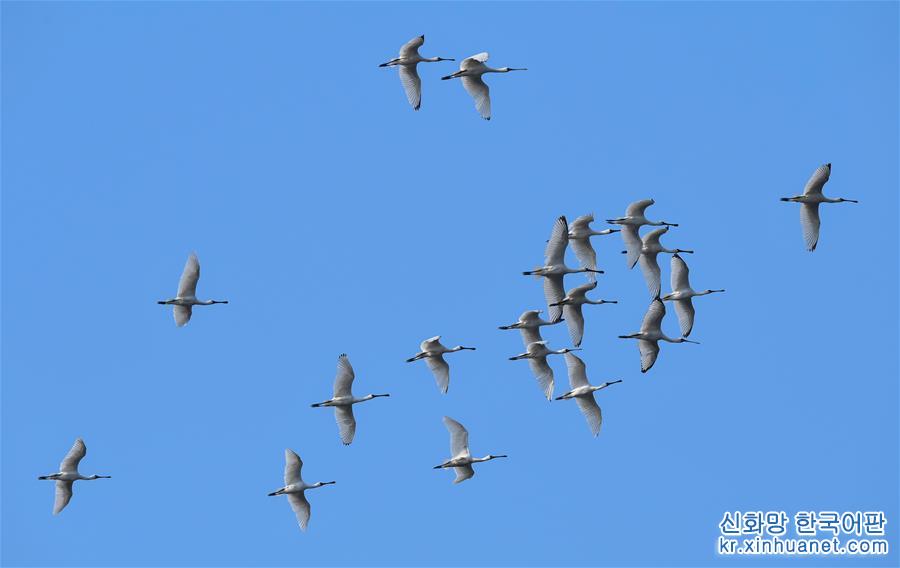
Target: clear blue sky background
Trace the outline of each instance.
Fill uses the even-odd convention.
[[[716,557],[714,545],[724,510],[885,510],[894,554],[865,565],[898,564],[898,3],[650,3],[634,4],[2,3],[3,127],[2,562],[8,565],[549,565],[750,564]],[[519,334],[495,329],[543,302],[540,282],[520,274],[538,264],[555,216],[594,213],[601,219],[621,214],[629,201],[655,197],[651,216],[681,223],[663,242],[698,251],[688,259],[695,288],[724,287],[728,293],[698,300],[693,345],[665,345],[654,369],[641,376],[636,344],[615,337],[638,329],[648,301],[641,274],[624,268],[619,236],[594,239],[605,274],[594,296],[620,300],[618,305],[588,307],[584,355],[591,381],[625,380],[599,396],[606,422],[594,440],[574,403],[544,401],[525,363],[506,360],[522,350]],[[422,64],[423,106],[417,114],[407,106],[395,70],[379,69],[409,38],[425,33],[424,55],[460,58],[487,50],[494,66],[529,67],[528,72],[490,77],[495,119],[482,121],[460,83],[439,81],[456,63]],[[337,357],[347,351],[357,371],[356,391],[393,394],[357,408],[358,432],[352,447],[341,446],[331,411],[308,408],[329,395]],[[824,206],[819,251],[805,252],[796,207],[777,200],[800,192],[812,171],[827,160],[835,164],[827,191],[862,203]],[[306,481],[338,480],[313,494],[310,530],[302,535],[285,499],[265,496],[280,486],[286,446],[303,456]],[[35,476],[52,472],[77,435],[89,445],[82,472],[114,475],[112,480],[79,483],[68,510],[51,517],[53,488]],[[454,487],[451,474],[430,469],[449,454],[445,413],[469,427],[473,453],[508,453],[511,459],[482,465],[474,479]],[[231,305],[200,308],[184,330],[156,300],[173,295],[186,256],[194,249],[203,263],[200,296],[230,299]],[[405,365],[422,339],[436,334],[479,350],[453,355],[450,393],[440,396],[425,364]],[[767,565],[858,564],[861,559],[760,560]],[[556,348],[569,344],[562,325],[545,333]],[[557,395],[567,386],[564,362],[556,359]],[[678,325],[671,312],[663,327],[674,336]]]

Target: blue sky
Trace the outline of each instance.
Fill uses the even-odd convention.
[[[894,551],[866,565],[897,565],[898,487],[898,5],[894,3],[649,3],[623,4],[25,3],[2,3],[2,563],[6,565],[693,565],[750,563],[715,556],[718,523],[725,510],[885,510]],[[555,216],[618,216],[630,202],[648,196],[658,202],[647,214],[680,223],[663,243],[698,251],[687,258],[695,288],[727,288],[727,293],[697,300],[696,345],[665,345],[654,369],[641,376],[636,344],[615,337],[638,329],[648,301],[640,273],[625,269],[619,236],[595,238],[602,275],[594,296],[619,300],[618,306],[588,306],[583,356],[592,382],[625,380],[597,396],[604,412],[603,432],[594,440],[573,403],[543,401],[525,363],[506,360],[522,350],[518,334],[495,329],[542,303],[541,283],[520,273],[537,265]],[[409,109],[394,70],[378,69],[409,38],[425,33],[424,55],[458,58],[489,50],[493,66],[529,67],[528,72],[490,76],[494,119],[481,121],[460,83],[439,80],[455,63],[420,64],[424,92],[421,112]],[[358,407],[358,436],[350,448],[340,445],[331,411],[308,406],[329,396],[337,355],[347,351],[357,372],[356,392],[393,395]],[[861,202],[822,207],[822,235],[816,253],[804,251],[796,206],[777,199],[800,192],[810,173],[824,161],[835,164],[826,192]],[[286,446],[302,455],[306,481],[338,480],[312,494],[311,530],[301,535],[286,500],[265,495],[280,486]],[[112,480],[81,482],[63,515],[51,517],[53,488],[35,476],[50,473],[78,435],[90,449],[81,471],[113,475]],[[230,300],[230,305],[200,308],[184,330],[156,300],[173,295],[185,258],[194,249],[203,266],[199,295]],[[454,487],[451,474],[430,469],[449,455],[445,413],[469,427],[473,454],[507,453],[511,459],[482,464],[473,480]],[[479,350],[452,355],[451,392],[440,396],[424,364],[405,364],[423,339],[437,334]],[[814,558],[790,563],[855,565],[860,559]],[[557,348],[569,344],[562,325],[544,335]],[[562,358],[553,361],[559,395],[567,383]],[[671,312],[663,326],[673,336],[678,326]]]

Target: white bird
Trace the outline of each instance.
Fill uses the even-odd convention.
[[[688,337],[692,329],[695,313],[691,298],[726,291],[722,289],[709,289],[699,292],[692,289],[689,282],[689,270],[685,261],[676,253],[671,258],[671,284],[672,292],[660,298],[664,301],[673,301],[683,337]]]
[[[682,253],[694,253],[690,250],[674,249],[668,249],[662,246],[660,242],[660,237],[668,231],[669,227],[667,226],[647,233],[642,240],[639,263],[650,294],[651,299],[659,297],[661,286],[661,273],[657,258],[657,256],[660,252],[673,254]]]
[[[341,439],[344,445],[349,445],[353,440],[356,427],[356,422],[351,405],[382,397],[389,397],[389,394],[370,394],[361,398],[353,397],[351,390],[355,374],[346,354],[341,354],[338,359],[337,372],[334,382],[332,398],[323,402],[312,404],[311,407],[334,407],[336,421],[338,425]]]
[[[285,449],[284,487],[268,494],[268,496],[286,495],[295,514],[301,530],[306,531],[311,511],[310,505],[305,495],[305,490],[317,488],[327,485],[336,483],[335,481],[319,482],[309,485],[304,482],[301,476],[301,471],[303,463],[299,456],[290,449]]]
[[[402,46],[398,57],[378,66],[381,67],[398,67],[400,79],[409,103],[415,110],[419,110],[421,103],[421,81],[417,71],[417,63],[424,62],[455,61],[454,59],[437,57],[425,58],[419,54],[418,49],[424,44],[425,36],[421,35],[411,40]]]
[[[551,321],[556,322],[562,315],[561,306],[557,305],[565,296],[564,279],[565,274],[580,273],[593,273],[602,274],[603,271],[585,267],[578,269],[573,269],[565,265],[565,252],[568,242],[568,235],[569,231],[566,216],[560,216],[555,223],[549,240],[546,245],[544,266],[539,267],[532,271],[524,271],[523,275],[543,276],[545,300],[548,306],[548,314]]]
[[[545,397],[549,400],[551,399],[554,387],[554,376],[553,371],[547,361],[547,356],[554,354],[564,354],[574,351],[581,350],[577,348],[566,348],[558,350],[552,350],[548,348],[546,340],[528,344],[526,352],[509,358],[511,360],[527,359],[532,372],[537,380]]]
[[[424,340],[420,345],[420,352],[405,361],[412,362],[421,359],[425,359],[427,364],[434,376],[438,387],[442,394],[446,394],[449,387],[449,366],[443,357],[444,354],[463,350],[475,350],[475,347],[465,347],[458,345],[452,348],[447,348],[440,343],[441,336],[437,336]]]
[[[434,467],[433,469],[454,468],[456,477],[453,483],[456,484],[473,477],[475,472],[471,464],[484,462],[499,458],[506,458],[506,455],[487,455],[482,458],[475,458],[471,457],[468,445],[468,432],[460,423],[449,417],[445,416],[442,420],[450,434],[451,458],[443,463]]]
[[[661,330],[662,321],[665,315],[664,303],[657,298],[652,301],[644,317],[640,331],[634,334],[618,336],[624,339],[638,339],[638,344],[641,357],[641,372],[645,373],[655,364],[659,351],[658,341],[665,341],[671,343],[690,343],[699,344],[699,342],[689,340],[683,337],[675,339],[667,336]]]
[[[583,304],[599,305],[611,303],[614,304],[618,301],[601,300],[597,301],[590,300],[586,297],[586,293],[596,288],[598,282],[594,281],[571,289],[565,297],[555,305],[563,305],[563,318],[566,322],[574,347],[580,347],[583,338],[584,328],[584,319],[582,311]]]
[[[664,221],[654,222],[647,219],[644,214],[646,209],[656,202],[652,199],[645,199],[631,203],[627,208],[625,216],[607,220],[608,223],[622,225],[621,233],[626,250],[628,267],[633,268],[640,255],[642,244],[638,229],[643,225],[658,226],[678,226],[677,224]]]
[[[500,330],[505,330],[518,329],[521,333],[522,339],[525,347],[532,343],[536,342],[543,341],[539,327],[556,325],[564,320],[562,318],[555,321],[548,321],[540,318],[541,310],[529,310],[522,313],[517,322],[509,325],[499,327]]]
[[[569,381],[571,390],[555,399],[558,400],[565,400],[574,398],[579,408],[587,421],[592,433],[596,437],[600,432],[602,421],[602,415],[601,410],[596,401],[593,393],[614,384],[621,383],[622,380],[609,381],[595,387],[589,384],[586,373],[586,365],[580,358],[568,352],[565,357],[568,370]]]
[[[818,167],[806,184],[803,195],[781,198],[781,201],[801,203],[801,223],[807,250],[813,252],[816,248],[820,230],[819,203],[838,203],[845,202],[858,203],[858,201],[844,198],[829,198],[824,196],[823,187],[830,177],[831,169],[831,162]]]
[[[508,67],[498,68],[492,68],[484,65],[490,56],[486,51],[472,56],[461,61],[459,71],[441,78],[445,80],[456,78],[460,78],[465,89],[474,100],[476,109],[485,120],[491,120],[491,104],[488,85],[483,80],[484,73],[506,73],[511,71],[528,70],[524,68],[512,68]]]
[[[61,462],[59,467],[60,471],[46,476],[40,476],[38,480],[56,480],[53,514],[57,515],[67,506],[73,494],[73,483],[77,480],[84,480],[107,479],[112,477],[99,475],[83,476],[78,471],[78,465],[86,454],[86,447],[82,439],[78,438]]]
[[[196,288],[200,275],[200,265],[196,254],[191,253],[186,263],[179,283],[177,297],[156,302],[165,305],[173,305],[173,312],[176,325],[180,327],[186,325],[191,318],[193,305],[200,305],[227,304],[227,300],[222,301],[214,300],[198,300],[196,296]]]
[[[596,253],[590,241],[590,237],[596,235],[608,235],[619,231],[619,229],[606,229],[599,231],[595,231],[590,227],[590,223],[594,221],[593,213],[576,218],[569,226],[568,238],[575,254],[584,267],[593,269],[597,269],[596,260]],[[594,275],[589,273],[588,277],[594,280]]]

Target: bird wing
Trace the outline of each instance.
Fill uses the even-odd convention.
[[[691,298],[674,301],[675,309],[679,322],[682,336],[687,337],[691,332],[694,320],[695,310]]]
[[[456,484],[460,483],[474,476],[475,472],[471,464],[463,466],[455,467],[454,468],[456,475],[453,483]]]
[[[638,343],[641,356],[641,371],[646,372],[653,366],[657,358],[659,351],[659,347],[657,341],[652,341],[640,339]]]
[[[633,268],[637,262],[641,254],[642,246],[642,241],[639,234],[639,227],[631,225],[623,225],[621,231],[621,233],[626,250],[626,263],[629,268]]]
[[[417,65],[399,65],[399,76],[409,103],[415,110],[419,110],[421,103],[421,81],[417,71]]]
[[[420,344],[420,351],[427,352],[432,351],[441,346],[440,340],[441,336],[435,336],[425,340]]]
[[[602,422],[602,413],[600,408],[596,401],[593,393],[589,393],[574,397],[579,408],[587,421],[592,433],[595,438],[599,434]]]
[[[198,258],[195,253],[191,253],[186,263],[181,277],[179,283],[177,297],[182,298],[195,296],[196,292],[196,287],[200,274],[200,267]]]
[[[594,221],[594,217],[592,213],[587,215],[580,216],[570,223],[570,227],[573,229],[590,229],[589,224]]]
[[[483,80],[481,76],[462,76],[461,80],[465,89],[474,100],[476,109],[483,119],[490,120],[491,116],[491,104],[488,85]]]
[[[424,44],[424,36],[419,36],[410,40],[401,47],[399,53],[399,58],[404,59],[409,58],[418,53],[418,48]]]
[[[584,329],[584,319],[582,311],[582,304],[567,304],[563,306],[564,318],[566,322],[572,342],[575,347],[579,347],[582,341]]]
[[[801,203],[800,212],[802,229],[807,250],[812,251],[816,249],[819,233],[820,226],[819,207],[819,203]]]
[[[305,531],[307,529],[309,518],[310,518],[311,508],[309,503],[305,496],[305,492],[298,493],[291,493],[287,494],[288,500],[295,514],[301,530]]]
[[[352,385],[355,375],[352,367],[346,354],[341,354],[338,359],[337,370],[333,387],[333,397],[336,398],[352,396]]]
[[[596,253],[588,237],[583,239],[578,239],[570,240],[573,250],[576,256],[584,268],[596,269]],[[594,273],[589,273],[588,277],[594,277]]]
[[[562,306],[552,306],[551,304],[560,302],[565,296],[563,280],[563,275],[549,275],[543,277],[543,281],[544,293],[548,308],[548,314],[550,321],[555,322],[559,320],[562,315]]]
[[[459,422],[447,416],[442,419],[450,435],[450,439],[451,455],[453,459],[461,457],[470,457],[468,442],[468,431]]]
[[[449,388],[450,372],[448,363],[444,360],[443,355],[438,355],[426,358],[426,363],[433,374],[437,385],[442,394],[446,394]]]
[[[562,265],[565,261],[565,251],[569,240],[568,235],[569,228],[565,216],[559,216],[556,220],[552,229],[551,235],[545,248],[545,265]]]
[[[672,291],[684,290],[690,288],[689,279],[689,269],[685,261],[678,254],[674,254],[671,259],[670,267],[671,269],[670,282]]]
[[[540,333],[539,328],[520,328],[522,339],[526,349],[531,343],[543,341]]]
[[[645,332],[661,328],[661,323],[666,311],[663,303],[658,299],[654,299],[650,304],[642,322],[641,332]]]
[[[661,271],[657,259],[657,253],[642,253],[640,257],[639,264],[647,285],[651,298],[655,298],[659,296],[661,285]]]
[[[626,210],[626,216],[630,217],[635,216],[642,216],[647,208],[655,203],[653,199],[645,199],[638,201],[634,202],[629,205]]]
[[[60,472],[73,473],[78,471],[78,466],[80,462],[86,454],[86,447],[82,439],[78,438],[60,463]]]
[[[815,171],[807,182],[804,188],[804,195],[808,195],[817,194],[821,195],[825,184],[828,180],[830,176],[830,167],[827,165],[823,165],[818,168]]]
[[[300,483],[302,482],[301,472],[303,464],[299,456],[293,451],[293,450],[287,449],[285,451],[285,461],[284,480],[285,486]]]
[[[185,306],[179,305],[173,305],[173,315],[177,326],[182,327],[190,321],[192,313],[192,306],[189,305]]]
[[[489,59],[489,55],[486,51],[478,54],[471,56],[465,59],[460,62],[460,70],[467,70],[471,69],[476,68],[485,63]]]
[[[552,397],[554,386],[554,377],[552,369],[547,361],[546,357],[539,357],[537,358],[528,358],[529,365],[533,374],[537,380],[545,396],[548,400]]]
[[[55,497],[53,512],[54,515],[59,514],[68,504],[73,494],[73,481],[56,480]]]
[[[334,406],[335,418],[339,429],[341,440],[344,445],[348,445],[352,443],[355,434],[356,424],[355,418],[353,414],[352,406],[347,405],[345,406]]]
[[[582,359],[571,353],[566,353],[565,356],[568,372],[569,382],[571,389],[575,389],[581,387],[590,385],[589,384],[586,373],[586,366]]]

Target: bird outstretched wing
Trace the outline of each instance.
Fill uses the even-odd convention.
[[[678,318],[682,337],[686,337],[690,335],[694,321],[695,310],[690,297],[682,300],[677,300],[674,302],[675,311]]]
[[[301,472],[303,464],[299,456],[292,449],[285,449],[285,461],[284,480],[285,486],[303,482],[302,481]]]
[[[418,48],[424,44],[424,36],[419,36],[410,40],[401,47],[399,53],[399,57],[402,59],[410,58],[414,55],[418,54]]]
[[[463,466],[457,467],[454,468],[456,476],[453,483],[456,484],[460,483],[474,476],[475,472],[471,464]]]
[[[599,436],[602,422],[602,413],[593,393],[589,393],[574,397],[578,406],[585,418],[594,437]]]
[[[815,251],[819,235],[820,226],[819,207],[819,203],[801,203],[800,209],[801,223],[805,243],[808,251]]]
[[[341,439],[344,445],[348,445],[352,443],[355,434],[356,424],[355,418],[353,413],[352,406],[347,405],[345,406],[334,406],[335,418],[338,426]]]
[[[452,458],[466,457],[470,456],[468,444],[468,431],[459,422],[445,415],[443,421],[450,435],[450,440],[451,454]]]
[[[417,65],[399,65],[399,76],[409,103],[415,110],[419,110],[421,103],[421,81],[417,71]]]
[[[71,473],[77,472],[79,463],[86,454],[86,446],[81,438],[78,438],[60,463],[60,472]]]
[[[425,360],[435,379],[437,386],[442,394],[446,394],[449,388],[450,372],[448,363],[444,360],[443,355],[434,355],[436,356],[427,357]]]
[[[337,370],[333,387],[333,397],[336,398],[352,396],[352,384],[355,377],[355,374],[346,354],[341,354],[338,359]]]
[[[60,513],[68,504],[73,494],[73,481],[56,480],[54,508],[53,509],[53,514],[56,515]]]
[[[483,80],[481,76],[462,76],[461,81],[465,89],[474,100],[476,111],[486,120],[490,120],[491,116],[491,104],[488,85]]]
[[[644,215],[646,209],[656,202],[652,199],[644,199],[631,203],[626,209],[626,216],[630,217],[635,216],[640,216]]]
[[[179,283],[177,295],[178,298],[192,297],[196,295],[196,288],[200,275],[200,267],[198,258],[195,253],[191,253],[186,263],[181,277]]]
[[[305,496],[304,492],[292,493],[287,494],[288,500],[294,512],[301,530],[306,531],[311,512],[311,508],[309,503]]]
[[[804,187],[804,195],[818,194],[821,195],[825,184],[829,179],[831,170],[830,165],[826,164],[816,169]]]

